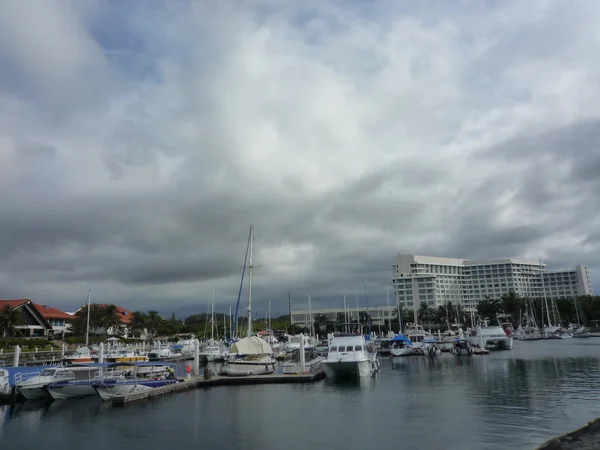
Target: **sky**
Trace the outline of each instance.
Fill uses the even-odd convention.
[[[263,317],[270,299],[274,315],[287,313],[289,292],[295,309],[306,308],[309,293],[314,307],[341,307],[343,294],[385,305],[395,255],[402,253],[481,259],[513,258],[542,259],[552,269],[588,264],[595,289],[600,289],[600,63],[600,2],[550,1],[365,2],[268,0],[155,2],[6,0],[0,3],[0,298],[25,298],[71,311],[83,304],[90,289],[93,301],[181,316],[207,311],[214,278],[216,311],[226,312],[236,303],[250,224],[254,237],[253,311]]]

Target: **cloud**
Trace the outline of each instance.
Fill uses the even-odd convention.
[[[599,186],[597,177],[600,109],[599,62],[588,56],[598,53],[598,5],[591,2],[506,2],[498,6],[465,4],[427,8],[399,3],[245,2],[143,4],[57,1],[44,3],[17,1],[0,5],[0,281],[2,297],[27,297],[68,309],[80,305],[91,288],[97,301],[120,303],[131,308],[187,313],[205,309],[212,277],[216,279],[218,308],[225,310],[236,301],[249,224],[255,226],[255,302],[260,309],[271,298],[276,314],[286,312],[288,291],[299,308],[310,293],[316,306],[341,302],[342,295],[367,294],[371,303],[384,303],[394,257],[399,251],[470,258],[541,257],[552,267],[588,264],[595,284],[600,281],[597,231],[600,218],[594,208]]]

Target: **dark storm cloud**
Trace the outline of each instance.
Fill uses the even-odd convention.
[[[271,298],[277,315],[286,311],[288,291],[296,308],[305,307],[310,292],[315,308],[358,298],[371,304],[385,304],[394,256],[399,252],[478,259],[545,255],[554,264],[585,264],[600,270],[597,248],[600,136],[596,61],[588,56],[599,50],[591,34],[599,14],[595,6],[543,8],[518,2],[495,7],[416,9],[382,4],[365,16],[356,5],[287,4],[272,8],[210,6],[193,2],[163,7],[80,4],[46,6],[35,15],[26,2],[0,7],[0,36],[12,46],[0,46],[0,59],[10,65],[0,71],[0,297],[31,297],[66,309],[82,303],[89,288],[97,301],[117,302],[134,309],[187,312],[204,312],[212,278],[216,278],[218,310],[235,304],[250,224],[255,230],[255,306],[264,309]],[[47,44],[45,55],[40,55],[39,38]],[[565,8],[571,11],[572,22],[563,20]],[[27,29],[39,30],[33,41]],[[307,15],[320,20],[297,21]]]

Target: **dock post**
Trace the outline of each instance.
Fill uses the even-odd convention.
[[[198,377],[200,375],[199,366],[200,343],[198,339],[194,339],[194,353],[193,368],[193,372],[194,376]]]
[[[65,357],[65,345],[63,342],[61,352],[61,359],[64,359]]]
[[[14,349],[14,356],[13,365],[14,367],[18,367],[19,365],[19,361],[20,357],[21,349],[19,345],[16,345]]]
[[[300,350],[299,348],[300,356],[300,369],[302,374],[304,374],[306,370],[305,358],[304,343],[304,336],[301,332],[300,337]]]
[[[99,345],[98,363],[103,363],[104,361],[104,344],[102,341]]]

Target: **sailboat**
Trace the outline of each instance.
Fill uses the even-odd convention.
[[[248,281],[248,321],[247,336],[233,344],[230,352],[229,361],[223,372],[227,375],[232,376],[241,376],[271,374],[275,372],[276,361],[273,357],[273,351],[269,344],[263,339],[256,336],[252,336],[252,276],[254,267],[253,262],[253,234],[251,225],[249,234]]]
[[[68,364],[82,363],[86,363],[93,362],[93,359],[89,349],[89,335],[90,321],[91,299],[91,290],[89,290],[87,300],[87,314],[86,333],[86,337],[85,346],[77,348],[73,354],[64,358],[63,361]]]
[[[200,359],[204,359],[208,362],[221,361],[224,359],[224,349],[218,343],[214,341],[214,279],[213,277],[212,284],[211,309],[211,338],[207,346],[202,349],[199,354]]]

